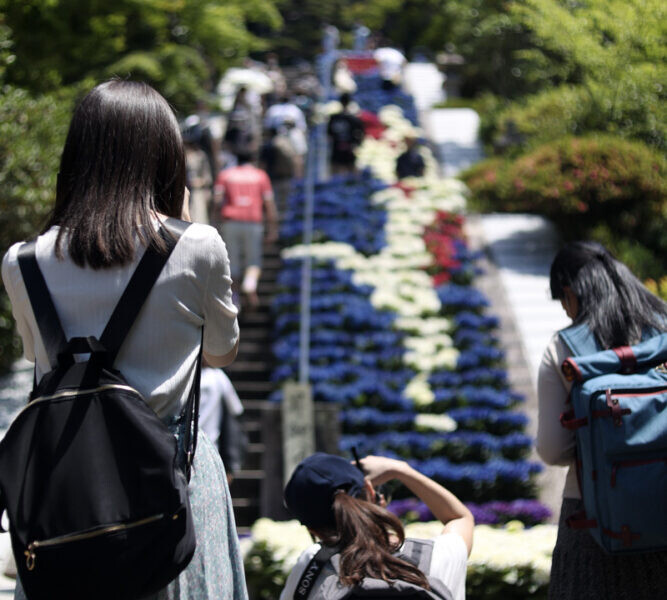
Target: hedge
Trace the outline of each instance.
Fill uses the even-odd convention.
[[[608,246],[641,277],[659,279],[667,272],[667,236],[664,231],[667,220],[667,162],[663,154],[642,143],[607,135],[577,138],[567,137],[542,145],[514,160],[494,158],[479,163],[462,175],[472,192],[471,207],[481,211],[540,213],[553,221],[566,239],[593,238]]]

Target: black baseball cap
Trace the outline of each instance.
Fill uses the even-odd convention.
[[[333,528],[336,524],[332,508],[335,493],[339,490],[344,490],[349,496],[358,497],[362,494],[365,484],[364,474],[355,466],[341,457],[324,453],[315,453],[302,461],[296,468],[285,488],[284,495],[284,502],[290,513],[306,526],[313,529]]]

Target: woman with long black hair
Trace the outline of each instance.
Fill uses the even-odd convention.
[[[583,506],[575,466],[575,433],[561,426],[559,416],[565,411],[571,386],[561,369],[564,359],[575,354],[565,340],[575,340],[578,348],[586,348],[589,353],[635,344],[658,333],[667,331],[667,304],[655,296],[635,277],[627,266],[613,257],[607,249],[595,242],[582,241],[567,244],[556,255],[551,265],[550,284],[552,297],[560,302],[573,325],[553,336],[543,356],[538,375],[538,401],[539,405],[537,451],[546,464],[568,466],[564,489],[557,542],[553,555],[549,594],[551,600],[568,600],[575,598],[614,600],[653,600],[664,596],[667,589],[667,552],[620,555],[607,555],[585,529],[572,529],[566,524],[569,518],[583,511]]]
[[[307,587],[310,600],[329,597],[325,591],[340,586],[346,587],[396,585],[400,582],[407,583],[415,591],[430,590],[435,598],[465,599],[466,562],[472,546],[474,520],[471,513],[451,492],[401,461],[378,456],[368,456],[358,462],[361,470],[341,457],[318,453],[307,458],[298,465],[286,487],[284,496],[287,509],[320,540],[301,555],[287,580],[280,599],[305,598],[303,591]],[[443,526],[442,532],[433,540],[407,540],[400,520],[384,508],[384,500],[375,492],[377,486],[394,479],[399,481],[424,502]],[[318,562],[324,562],[321,570],[313,571]]]
[[[189,220],[183,143],[176,117],[165,99],[149,86],[138,82],[114,80],[99,85],[86,95],[75,110],[61,158],[54,210],[43,232],[36,239],[35,255],[67,339],[91,336],[99,337],[148,245],[164,253],[167,245],[158,230],[166,218]],[[203,353],[209,365],[224,366],[232,362],[237,354],[239,334],[236,308],[232,302],[230,268],[225,245],[214,227],[191,223],[180,237],[149,294],[113,364],[176,436],[182,436],[186,425],[178,419],[193,384],[204,327]],[[179,577],[154,597],[162,599],[246,600],[247,595],[228,486],[219,454],[205,436],[199,438],[189,488],[197,545],[193,559]],[[49,353],[32,309],[18,261],[21,243],[13,245],[3,259],[2,272],[27,359],[36,363],[36,382],[51,369]],[[17,581],[16,598],[24,599],[21,581]],[[68,597],[67,590],[54,590],[54,597]]]

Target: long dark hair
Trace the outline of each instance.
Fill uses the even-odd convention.
[[[339,575],[341,583],[348,586],[358,585],[365,577],[381,579],[389,583],[396,580],[402,580],[430,590],[427,578],[416,566],[394,555],[404,543],[405,535],[401,521],[394,515],[385,509],[365,499],[352,497],[343,491],[338,491],[334,498],[333,509],[336,522],[336,529],[331,531],[317,532],[323,543],[328,546],[338,546],[340,550],[340,564]]]
[[[62,259],[62,242],[66,237],[70,256],[78,266],[88,265],[95,269],[127,264],[134,258],[136,233],[144,244],[151,242],[161,249],[166,249],[152,222],[151,215],[156,212],[180,218],[185,187],[185,162],[183,145],[178,123],[170,106],[161,95],[145,83],[121,80],[113,80],[98,85],[84,97],[75,110],[62,154],[54,209],[45,229],[60,225],[55,252]]]
[[[561,301],[565,296],[564,287],[569,287],[578,300],[578,312],[573,324],[586,323],[603,348],[607,349],[637,343],[647,330],[667,331],[667,303],[652,294],[637,278],[624,263],[620,262],[602,245],[592,241],[580,241],[567,244],[558,253],[552,263],[550,275],[550,285],[552,297]]]

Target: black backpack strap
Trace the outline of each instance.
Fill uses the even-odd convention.
[[[50,366],[54,370],[58,363],[58,356],[66,350],[67,340],[51,296],[36,258],[36,239],[22,245],[18,252],[18,261],[24,283],[41,337],[46,350]]]
[[[170,218],[160,226],[159,233],[168,248],[166,253],[158,252],[152,244],[146,248],[145,252],[115,308],[100,338],[100,342],[106,349],[106,361],[108,365],[112,366],[123,342],[135,321],[152,288],[180,237],[191,223]]]
[[[195,455],[198,437],[198,428],[200,397],[201,370],[202,362],[204,338],[204,330],[202,327],[200,347],[196,364],[194,378],[188,397],[186,404],[181,415],[181,419],[186,423],[185,435],[183,447],[185,451],[185,473],[188,481],[190,481],[192,464]]]
[[[296,586],[294,594],[294,600],[307,600],[319,575],[330,560],[339,551],[335,548],[322,546],[305,568]]]

